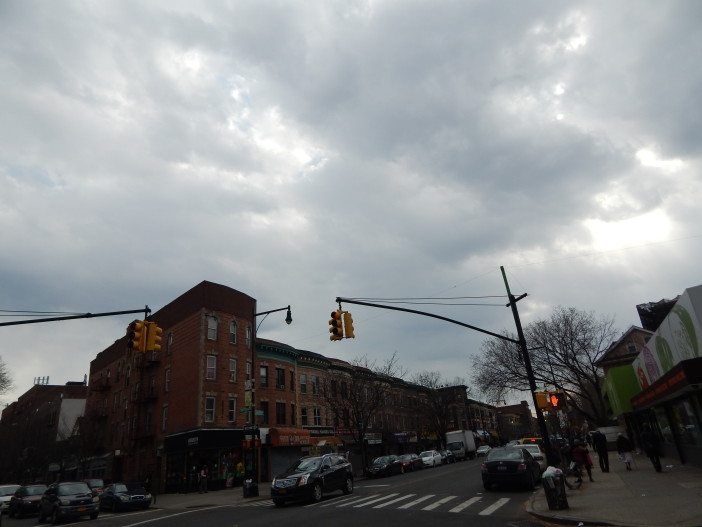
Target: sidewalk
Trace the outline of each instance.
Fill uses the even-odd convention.
[[[662,459],[663,473],[656,473],[647,457],[640,455],[635,456],[634,470],[627,472],[623,463],[618,460],[616,452],[610,452],[610,473],[601,473],[596,454],[592,454],[595,465],[593,469],[594,482],[584,481],[580,490],[566,491],[570,508],[562,511],[549,511],[543,489],[537,491],[527,504],[527,511],[538,518],[555,523],[576,524],[581,521],[586,525],[612,525],[634,527],[702,527],[702,469],[681,465],[669,465],[671,459]]]
[[[270,499],[270,483],[259,483],[259,497],[249,498],[243,499],[243,491],[241,486],[232,488],[204,493],[193,492],[182,494],[161,494],[156,496],[156,501],[152,507],[169,510],[181,510],[206,507],[228,505],[239,505],[248,502]]]

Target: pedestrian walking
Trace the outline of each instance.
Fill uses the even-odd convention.
[[[651,461],[656,472],[662,472],[660,457],[660,443],[657,434],[652,430],[648,424],[644,424],[643,430],[641,434],[641,440],[644,451]]]
[[[609,472],[609,459],[607,445],[607,439],[604,433],[598,430],[597,430],[592,433],[592,439],[593,447],[598,456],[599,460],[599,464],[602,472]]]
[[[575,444],[571,451],[571,457],[572,461],[576,463],[579,467],[584,468],[587,472],[589,479],[589,481],[594,482],[592,475],[592,467],[593,465],[591,460],[587,449],[583,442],[578,440]]]
[[[207,487],[208,471],[207,465],[203,465],[198,475],[199,490],[197,491],[200,493],[208,493]]]
[[[631,441],[623,433],[619,433],[617,440],[617,450],[619,457],[625,464],[627,471],[631,471],[632,469],[633,456],[632,455],[633,447]]]

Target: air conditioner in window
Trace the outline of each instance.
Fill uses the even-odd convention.
[[[278,384],[277,387],[279,389],[284,389],[285,387],[285,385],[283,384]]]

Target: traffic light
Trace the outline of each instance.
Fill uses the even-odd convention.
[[[163,330],[154,322],[147,322],[148,327],[147,336],[146,351],[153,351],[157,352],[161,350],[161,343]]]
[[[537,391],[536,393],[535,391],[536,400],[538,408],[543,409],[541,410],[548,408],[549,406],[548,396],[548,392],[542,391]]]
[[[144,353],[145,351],[146,344],[145,339],[145,322],[140,320],[135,320],[128,326],[127,335],[127,345],[128,349]]]
[[[329,320],[329,324],[330,340],[334,341],[343,339],[344,338],[342,322],[342,314],[341,310],[336,310],[331,313],[331,319]]]
[[[562,395],[560,393],[556,392],[550,392],[548,395],[548,399],[549,407],[555,409],[559,409],[562,405],[562,398],[561,400]]]
[[[345,338],[355,338],[354,332],[353,321],[352,316],[350,312],[344,312],[343,315],[344,334]]]

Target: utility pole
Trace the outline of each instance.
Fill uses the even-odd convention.
[[[536,400],[536,383],[521,323],[517,306],[517,302],[525,297],[526,293],[516,298],[512,294],[510,290],[504,267],[500,266],[509,301],[507,306],[511,307],[518,335],[518,343],[520,347],[527,376],[529,381],[530,389],[540,431],[543,440],[546,455],[549,465],[556,465],[546,424],[543,413]]]

